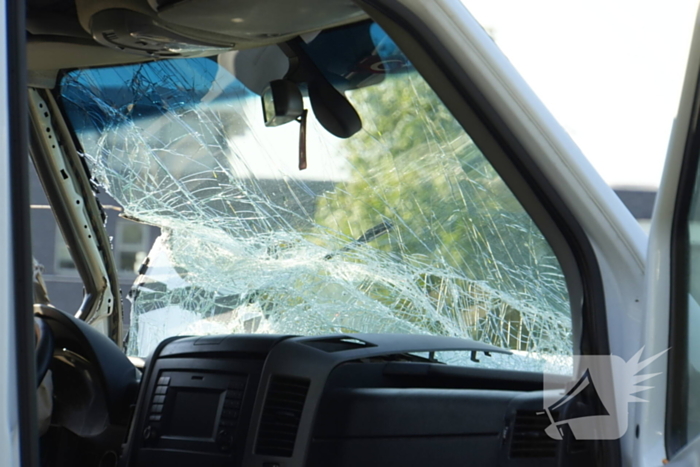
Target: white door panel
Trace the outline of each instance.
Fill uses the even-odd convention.
[[[700,36],[698,27],[699,23],[696,19],[695,32],[692,43],[681,100],[671,136],[665,167],[657,197],[651,227],[647,258],[646,285],[647,289],[644,339],[647,346],[656,349],[677,345],[669,340],[670,306],[671,302],[672,246],[673,234],[672,230],[682,166],[684,160],[689,129],[696,124],[691,121],[700,68]],[[657,378],[652,396],[647,398],[650,402],[639,407],[637,422],[640,426],[640,435],[634,457],[644,466],[661,465],[661,461],[669,455],[665,441],[667,412],[666,403],[668,389],[665,378]],[[700,439],[690,440],[686,448],[671,457],[670,466],[700,466]],[[689,296],[688,305],[688,325],[693,327],[700,322],[700,314],[692,312],[698,310],[697,303]],[[655,370],[668,374],[668,361],[664,359]],[[691,351],[700,343],[691,341],[688,346]],[[669,394],[670,398],[681,397],[676,394]]]

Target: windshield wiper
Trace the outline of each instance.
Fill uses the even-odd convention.
[[[364,232],[362,235],[337,251],[328,254],[323,258],[328,261],[338,254],[351,250],[363,244],[370,242],[383,235],[389,232],[394,228],[394,224],[389,220],[387,219]]]

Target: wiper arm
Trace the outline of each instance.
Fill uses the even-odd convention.
[[[383,235],[389,232],[394,228],[394,224],[388,219],[376,225],[366,231],[359,237],[337,251],[328,254],[323,258],[326,260],[330,260],[336,255],[353,249],[363,244],[370,242]]]

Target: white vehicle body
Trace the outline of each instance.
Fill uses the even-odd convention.
[[[438,45],[454,62],[449,64],[451,71],[463,74],[500,122],[549,185],[547,195],[567,210],[589,242],[599,269],[599,280],[602,285],[610,354],[629,360],[643,348],[645,359],[675,345],[669,339],[672,223],[678,186],[694,104],[693,97],[700,75],[700,33],[694,38],[681,102],[670,144],[663,180],[657,200],[649,238],[612,190],[597,173],[569,136],[542,104],[487,34],[458,0],[396,0],[384,2],[393,11],[400,11],[416,36],[412,40],[424,43],[429,35],[431,45]],[[6,58],[0,69],[0,242],[0,396],[0,466],[29,465],[26,452],[36,443],[23,438],[35,424],[20,418],[30,416],[21,400],[18,374],[29,368],[18,368],[17,318],[21,314],[17,307],[25,301],[16,297],[17,272],[12,257],[17,238],[13,238],[12,195],[11,149],[8,132],[18,129],[7,96],[19,90],[8,89],[11,71]],[[629,429],[619,441],[621,466],[661,466],[669,456],[665,442],[667,389],[665,375],[652,380],[653,389],[641,395],[649,403],[629,405]],[[690,440],[689,445],[671,457],[670,465],[700,466],[700,440]],[[0,50],[7,51],[7,1],[1,0],[0,8]],[[653,371],[667,375],[666,358],[660,358]],[[383,17],[379,22],[391,36],[394,30]],[[580,270],[584,282],[591,271]],[[369,7],[370,17],[378,12]],[[443,78],[433,77],[432,85]]]

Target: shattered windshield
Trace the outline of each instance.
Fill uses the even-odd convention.
[[[304,107],[309,110],[304,136],[297,121],[266,127],[260,95],[263,83],[284,77],[289,65],[256,69],[265,56],[279,54],[279,49],[227,53],[215,58],[182,59],[70,72],[61,80],[61,101],[95,181],[123,206],[125,216],[163,229],[130,293],[132,310],[127,353],[145,357],[166,336],[241,333],[321,334],[355,332],[434,334],[469,338],[513,350],[514,356],[484,358],[480,365],[538,371],[570,373],[572,346],[570,304],[562,269],[545,238],[475,144],[388,36],[377,26],[369,23],[322,33],[305,41],[304,49],[335,88],[342,90],[362,121],[362,129],[349,138],[337,138],[320,121],[318,106],[309,104],[309,91],[301,84]],[[307,169],[299,169],[302,142],[305,146]]]

